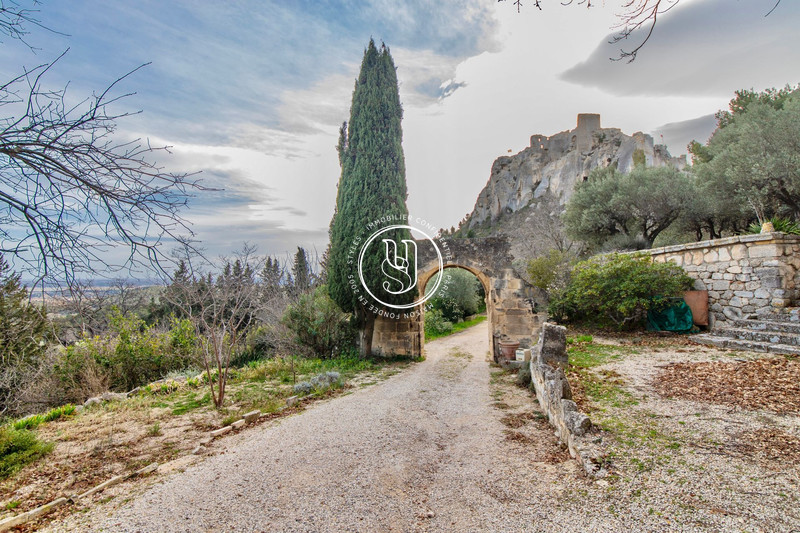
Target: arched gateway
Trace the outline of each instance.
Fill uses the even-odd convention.
[[[490,326],[487,349],[496,361],[499,355],[499,341],[519,341],[521,349],[530,347],[540,325],[540,317],[534,310],[533,288],[518,275],[512,266],[512,258],[508,241],[503,237],[472,239],[452,239],[445,241],[448,249],[444,259],[444,268],[462,268],[474,274],[483,285],[486,297],[487,320]],[[412,312],[399,312],[396,318],[377,316],[373,338],[373,352],[385,355],[400,354],[421,355],[424,347],[424,313],[421,305]],[[417,259],[418,269],[418,288],[421,296],[427,283],[438,271],[438,261],[432,252],[420,254]]]

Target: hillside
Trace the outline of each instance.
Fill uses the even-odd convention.
[[[616,166],[621,172],[628,172],[634,165],[634,161],[642,161],[648,166],[673,166],[683,169],[686,165],[686,156],[672,157],[664,145],[656,145],[650,135],[638,132],[628,136],[617,128],[602,128],[598,114],[578,114],[576,128],[549,136],[539,134],[531,135],[530,146],[515,155],[498,157],[493,164],[488,182],[477,198],[473,211],[461,225],[460,234],[474,236],[507,235],[512,244],[512,251],[515,256],[529,255],[545,232],[555,232],[560,225],[558,219],[578,183],[586,179],[592,170],[599,167]]]

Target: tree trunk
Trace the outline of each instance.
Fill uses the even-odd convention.
[[[372,344],[375,322],[375,315],[369,311],[365,311],[362,321],[362,325],[360,331],[360,342],[359,344],[361,357],[370,357],[372,354]]]

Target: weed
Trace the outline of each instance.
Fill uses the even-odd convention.
[[[160,421],[157,421],[153,423],[153,424],[148,430],[148,435],[152,437],[158,436],[161,435]]]
[[[9,500],[3,507],[5,510],[10,511],[16,508],[20,505],[21,502],[17,500]]]

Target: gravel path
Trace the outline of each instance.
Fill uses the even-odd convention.
[[[478,531],[561,530],[552,523],[554,516],[541,505],[556,497],[552,483],[566,474],[575,475],[575,462],[567,459],[560,464],[539,463],[522,447],[505,439],[502,412],[492,405],[486,349],[487,326],[483,324],[427,345],[427,360],[378,385],[320,404],[275,426],[253,429],[227,441],[222,452],[166,479],[95,526],[96,531]],[[556,446],[550,429],[540,429],[542,440]]]

